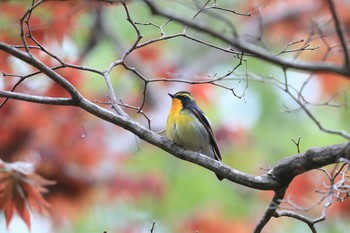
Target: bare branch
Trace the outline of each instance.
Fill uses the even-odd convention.
[[[278,56],[282,54],[295,52],[308,51],[312,51],[316,50],[320,48],[320,46],[310,47],[310,44],[306,43],[300,47],[298,48],[292,49],[288,49],[289,47],[297,44],[300,43],[304,42],[304,40],[302,39],[297,41],[293,41],[291,42],[286,44],[282,51],[276,54],[276,56]]]
[[[316,190],[316,192],[322,194],[323,196],[318,203],[308,208],[303,208],[291,201],[289,197],[285,200],[281,200],[284,204],[286,202],[293,207],[291,208],[298,211],[308,211],[312,209],[317,206],[318,206],[326,200],[326,201],[323,205],[322,211],[320,217],[315,218],[311,219],[301,214],[288,210],[284,210],[276,211],[273,216],[277,218],[280,217],[289,217],[294,218],[303,222],[307,224],[312,232],[317,232],[315,228],[315,224],[325,220],[327,215],[327,211],[329,207],[333,204],[333,197],[337,198],[340,201],[344,201],[343,197],[340,197],[344,192],[345,194],[344,198],[347,198],[348,196],[349,187],[343,185],[349,180],[349,176],[345,174],[349,169],[349,164],[345,163],[342,164],[339,170],[337,170],[339,163],[337,163],[334,167],[330,173],[326,170],[322,168],[317,170],[322,171],[326,175],[330,182],[330,185],[324,185],[326,189],[325,191],[320,191]],[[340,175],[342,176],[340,180],[335,183],[335,179]],[[286,209],[286,207],[282,207],[280,208]],[[346,168],[344,172],[345,166]]]
[[[78,102],[71,99],[53,98],[45,99],[38,97],[31,98],[27,95],[3,91],[1,96],[6,97],[15,98],[27,101],[46,103],[56,100],[58,104],[77,105],[94,115],[100,118],[124,128],[133,133],[142,139],[166,151],[183,160],[189,161],[206,168],[224,177],[233,182],[244,186],[262,190],[281,190],[285,185],[289,184],[294,177],[307,171],[334,163],[340,158],[350,159],[350,144],[346,143],[327,147],[307,150],[307,152],[288,157],[279,161],[266,175],[258,176],[251,175],[241,172],[199,153],[186,150],[154,132],[149,130],[126,116],[116,115],[109,111],[96,105],[89,101],[83,98]]]
[[[350,147],[346,148],[347,143],[345,144],[339,144],[346,147],[332,147],[318,148],[310,149],[304,153],[300,153],[294,156],[291,156],[281,160],[268,172],[273,177],[274,177],[281,181],[289,183],[290,179],[291,179],[298,175],[310,170],[323,167],[327,164],[332,164],[337,162],[341,158],[347,158],[350,154]],[[332,154],[334,156],[328,156]]]
[[[348,50],[345,33],[344,34],[343,27],[340,21],[337,13],[335,7],[333,0],[327,0],[327,2],[328,4],[334,20],[334,22],[338,36],[342,46],[344,55],[344,62],[345,67],[349,68],[350,64]]]
[[[287,186],[283,187],[282,186],[279,190],[275,191],[275,193],[273,198],[271,201],[269,206],[262,217],[259,222],[256,226],[254,230],[254,233],[260,233],[264,227],[270,220],[273,215],[274,217],[275,212],[284,196],[287,189]]]
[[[154,223],[153,221],[152,226],[150,230],[150,233],[154,233],[153,232],[155,228],[155,221]]]
[[[313,233],[317,233],[317,232],[314,226],[314,221],[302,215],[292,211],[276,211],[273,216],[273,217],[277,218],[282,217],[289,217],[294,218],[303,222],[307,224],[312,232]]]
[[[109,76],[108,72],[104,72],[104,74],[103,74],[106,84],[107,87],[110,95],[112,108],[119,114],[124,116],[128,116],[127,115],[118,105],[117,102],[117,98],[114,91],[112,83]]]
[[[37,7],[44,2],[46,1],[44,0],[42,0],[35,3],[35,0],[32,0],[32,5],[25,13],[20,19],[20,23],[21,37],[24,47],[26,51],[29,55],[31,54],[30,51],[29,46],[26,39],[27,35],[25,34],[24,23],[24,21],[29,29],[30,29],[29,26],[28,21],[33,10]]]
[[[293,139],[291,139],[294,144],[295,144],[297,148],[297,152],[300,153],[300,143],[301,137],[298,137],[298,140],[296,141]]]
[[[207,6],[211,0],[209,0],[202,6],[198,6],[200,5],[199,1],[197,4],[199,9],[195,15],[193,16],[191,21],[194,21],[197,16],[201,13],[203,12],[211,16],[212,16],[213,19],[217,19],[222,22],[223,22],[230,28],[231,32],[235,38],[238,37],[237,31],[235,27],[232,23],[232,22],[222,15],[217,13],[213,11],[209,11],[210,9],[214,9],[218,6],[217,5],[215,2],[213,8],[211,7],[207,7]],[[184,29],[185,33],[187,29],[187,26],[185,26],[185,31]],[[225,8],[217,8],[222,10]],[[228,9],[227,11],[229,11]]]
[[[147,121],[148,125],[148,129],[152,130],[151,129],[151,123],[152,117],[150,117],[140,108],[144,105],[141,105],[141,107],[132,106],[128,104],[123,103],[123,102],[120,98],[120,103],[119,105],[123,107],[136,110],[137,112],[144,116]]]
[[[125,51],[121,58],[121,60],[123,60],[124,61],[129,54],[135,49],[137,45],[143,37],[141,34],[141,33],[134,21],[131,18],[129,11],[125,2],[123,1],[121,2],[123,6],[127,16],[127,21],[131,24],[135,31],[137,35],[137,37],[136,39],[129,49]]]
[[[60,75],[57,73],[52,69],[44,64],[34,57],[29,55],[26,53],[14,48],[7,44],[2,42],[0,42],[0,49],[29,64],[41,71],[45,74],[51,79],[63,87],[72,97],[75,101],[79,101],[82,97],[75,87],[72,85],[65,79]]]
[[[26,79],[24,77],[20,77],[20,78],[12,88],[10,91],[12,92],[16,90],[15,89]],[[9,99],[8,97],[6,98],[1,102],[0,107],[1,108],[4,106]],[[6,74],[2,75],[5,76],[9,76]]]
[[[231,10],[226,8],[218,7],[215,3],[215,5],[208,7],[207,8],[207,9],[211,9],[220,10],[225,12],[229,12],[240,16],[247,16],[249,17],[253,14],[249,13],[241,13],[234,10]]]
[[[66,98],[48,97],[31,95],[7,91],[1,91],[0,89],[0,97],[4,97],[4,98],[20,100],[28,102],[52,105],[72,106],[73,106],[77,104],[77,102],[70,98]]]
[[[338,135],[347,139],[350,139],[350,134],[344,131],[341,131],[329,129],[325,128],[322,124],[303,103],[288,91],[286,91],[291,98],[299,105],[308,116],[317,126],[321,131],[332,134]]]
[[[153,14],[160,15],[168,19],[178,22],[198,31],[205,33],[214,37],[226,43],[232,47],[236,48],[253,55],[265,61],[284,67],[300,70],[315,72],[330,72],[340,74],[348,78],[350,77],[350,70],[344,67],[339,67],[334,65],[330,65],[319,63],[312,63],[291,61],[277,57],[269,52],[267,52],[259,47],[253,44],[245,42],[242,40],[235,40],[232,38],[228,37],[221,33],[213,30],[209,28],[198,24],[164,11],[154,4],[154,2],[149,0],[144,0],[149,7]]]

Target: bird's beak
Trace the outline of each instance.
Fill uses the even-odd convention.
[[[175,98],[175,95],[168,93],[168,94],[171,98]]]

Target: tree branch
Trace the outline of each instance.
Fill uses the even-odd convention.
[[[348,50],[347,45],[346,37],[344,32],[343,27],[340,21],[337,13],[335,7],[333,0],[327,0],[334,22],[339,39],[341,43],[342,48],[344,55],[344,64],[347,69],[350,65]]]
[[[213,36],[213,37],[226,43],[233,47],[241,50],[245,52],[253,55],[267,62],[278,65],[283,67],[313,72],[330,72],[339,74],[344,76],[350,79],[350,70],[345,67],[338,67],[333,64],[329,65],[320,63],[312,63],[291,61],[277,57],[273,54],[264,50],[261,48],[251,43],[248,43],[238,39],[225,36],[222,32],[218,32],[213,30],[206,26],[201,25],[164,11],[154,4],[154,2],[149,0],[143,0],[148,5],[150,9],[153,14],[162,16],[187,26],[200,32]]]
[[[48,76],[48,77],[61,86],[70,94],[75,101],[79,101],[82,97],[81,95],[76,88],[60,75],[54,71],[54,70],[47,66],[39,60],[34,57],[29,55],[29,54],[19,50],[19,49],[14,48],[6,43],[0,42],[0,50],[2,50],[7,53],[12,55],[17,58],[31,65],[39,70]]]
[[[290,183],[292,179],[296,176],[311,170],[322,167],[327,165],[336,163],[340,158],[344,158],[348,159],[350,156],[350,143],[344,143],[325,147],[313,148],[306,151],[306,152],[287,157],[277,162],[268,173],[269,174],[280,182],[282,185]]]
[[[282,186],[279,190],[275,191],[275,193],[273,198],[271,201],[269,206],[266,210],[263,216],[260,220],[258,224],[256,226],[254,230],[254,233],[260,233],[264,227],[270,220],[273,216],[275,214],[276,210],[281,202],[284,196],[288,186],[284,186],[283,188]]]
[[[136,122],[126,115],[118,115],[83,98],[78,102],[73,99],[65,98],[59,98],[35,96],[5,91],[1,91],[0,96],[3,97],[37,103],[63,105],[72,105],[80,107],[90,113],[100,118],[123,128],[133,133],[140,138],[158,147],[180,159],[191,162],[208,169],[235,183],[258,190],[272,190],[277,191],[289,184],[294,177],[310,170],[338,162],[341,157],[350,161],[350,143],[346,143],[317,148],[309,149],[308,151],[287,157],[277,162],[266,174],[259,176],[250,175],[239,171],[200,153],[187,150],[177,145],[171,141],[155,132],[150,130]]]
[[[0,97],[4,97],[4,98],[20,100],[28,102],[44,104],[51,105],[71,106],[77,105],[76,104],[76,103],[73,99],[69,98],[64,98],[48,97],[31,95],[27,94],[17,93],[18,92],[2,91],[0,89]]]
[[[273,217],[277,218],[282,217],[289,217],[294,218],[303,222],[307,224],[312,232],[313,233],[317,233],[317,232],[314,226],[314,221],[304,216],[292,211],[275,211],[275,214],[274,212]]]
[[[116,115],[109,111],[96,105],[85,99],[79,102],[79,106],[94,115],[98,117],[114,124],[120,126],[136,135],[140,138],[172,154],[177,158],[191,162],[208,169],[218,174],[235,183],[248,187],[261,190],[272,190],[276,191],[289,184],[294,177],[310,170],[332,164],[337,162],[339,158],[350,159],[350,143],[346,143],[311,149],[305,152],[290,156],[279,161],[273,167],[267,174],[259,176],[255,176],[241,172],[211,158],[203,155],[199,153],[186,150],[167,139],[139,124],[128,117]]]
[[[196,164],[206,168],[212,171],[219,171],[219,174],[224,174],[227,179],[244,186],[262,190],[272,190],[279,186],[278,182],[266,175],[260,176],[255,176],[238,171],[224,164],[199,153],[187,150],[181,147],[164,137],[150,130],[136,122],[127,116],[116,115],[112,112],[97,105],[83,98],[79,103],[79,106],[88,112],[102,119],[119,126],[133,133],[140,138],[172,154],[176,157]]]

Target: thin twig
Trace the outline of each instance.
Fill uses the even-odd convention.
[[[137,113],[139,113],[144,116],[147,121],[148,129],[152,130],[151,126],[151,122],[153,117],[148,117],[148,115],[140,108],[142,107],[138,107],[123,103],[123,102],[121,99],[119,100],[120,102],[119,106],[125,107],[126,108],[133,109],[137,111]]]
[[[153,232],[155,228],[155,220],[152,224],[152,226],[150,232],[150,233],[154,233]]]
[[[327,0],[334,22],[338,36],[342,46],[344,55],[344,62],[345,67],[349,68],[350,64],[349,57],[348,49],[345,34],[343,28],[343,26],[340,21],[338,14],[337,14],[333,0]]]
[[[209,28],[173,14],[165,11],[161,9],[152,1],[148,0],[143,0],[148,6],[153,13],[164,17],[180,23],[189,27],[196,30],[212,36],[219,40],[228,44],[232,47],[237,48],[246,52],[254,55],[258,58],[280,66],[287,67],[300,70],[309,71],[316,72],[314,71],[321,72],[326,71],[340,74],[346,77],[350,78],[350,70],[346,68],[332,65],[315,63],[297,62],[284,59],[277,57],[269,52],[268,52],[253,44],[246,42],[242,40],[235,40],[228,36],[227,36],[220,32]]]
[[[303,222],[306,223],[312,232],[313,233],[317,233],[317,232],[314,226],[315,225],[314,221],[304,216],[293,211],[289,211],[283,210],[285,211],[276,211],[273,216],[273,217],[277,218],[282,217],[289,217],[294,218]]]
[[[44,104],[51,105],[73,106],[77,105],[77,102],[70,98],[65,98],[38,96],[33,95],[29,94],[18,93],[9,91],[1,91],[0,89],[0,97],[25,101],[28,102]]]
[[[274,196],[271,201],[269,206],[266,210],[264,214],[257,225],[256,226],[254,230],[254,233],[260,233],[264,227],[270,220],[275,214],[276,210],[281,202],[281,201],[283,198],[287,189],[287,187],[282,187],[278,190],[276,190]]]
[[[32,2],[31,6],[24,14],[20,19],[20,24],[21,38],[26,52],[31,56],[32,56],[30,52],[29,46],[27,41],[26,38],[27,35],[25,33],[24,26],[24,22],[26,23],[29,28],[29,24],[28,21],[33,10],[37,7],[44,2],[46,1],[44,0],[42,0],[35,3],[35,0],[32,0]]]
[[[300,143],[301,137],[298,137],[298,140],[296,141],[293,139],[291,139],[293,143],[297,146],[297,152],[300,153]]]

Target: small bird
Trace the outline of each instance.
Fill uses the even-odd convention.
[[[172,106],[167,121],[166,126],[167,138],[179,145],[187,149],[199,152],[219,161],[221,161],[221,156],[216,139],[208,119],[196,103],[192,95],[186,91],[181,91],[174,94],[168,94],[172,99]],[[216,175],[220,181],[224,178],[217,174]]]

